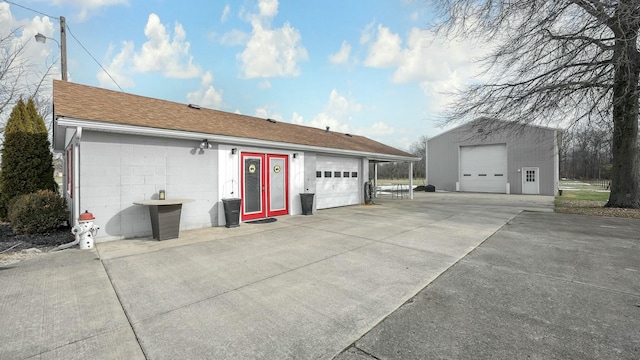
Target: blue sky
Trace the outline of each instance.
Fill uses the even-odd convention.
[[[12,2],[48,15],[44,15],[4,2],[0,2],[0,36],[18,28],[19,41],[28,43],[24,55],[34,67],[57,66],[60,50],[55,42],[49,41],[44,45],[31,40],[38,32],[55,39],[60,39],[58,16],[64,16],[71,32],[107,70],[125,92],[266,118],[362,135],[405,150],[422,135],[433,136],[445,131],[434,122],[450,100],[445,94],[473,80],[479,69],[472,60],[481,54],[481,47],[461,40],[446,40],[429,30],[434,15],[426,1],[395,0],[305,1],[298,0],[194,1],[146,0],[13,0]],[[68,32],[67,49],[69,81],[117,90],[117,86]],[[57,67],[51,76],[61,78]]]

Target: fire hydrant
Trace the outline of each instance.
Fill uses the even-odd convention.
[[[78,218],[78,224],[74,226],[70,231],[76,236],[76,240],[79,244],[80,249],[90,249],[94,247],[94,238],[97,234],[99,226],[94,225],[93,219],[95,221],[93,214],[85,210]]]

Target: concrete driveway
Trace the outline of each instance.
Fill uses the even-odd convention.
[[[197,359],[329,359],[337,355],[525,209],[552,212],[553,197],[418,193],[415,200],[378,200],[377,205],[348,207],[318,211],[312,216],[286,216],[268,224],[243,224],[236,229],[214,228],[183,232],[180,238],[161,242],[145,239],[99,243],[94,251],[67,250],[27,261],[0,271],[0,315],[6,325],[0,331],[0,358],[131,359]]]

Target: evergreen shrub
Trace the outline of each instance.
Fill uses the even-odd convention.
[[[58,228],[63,221],[67,219],[67,209],[65,200],[59,195],[50,190],[39,190],[33,193],[17,196],[9,208],[8,217],[14,232],[20,234],[40,234],[49,232]]]

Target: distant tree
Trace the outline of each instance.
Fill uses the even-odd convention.
[[[640,52],[638,48],[638,34],[640,30],[640,0],[524,0],[502,1],[480,0],[429,0],[438,9],[439,28],[443,33],[488,41],[494,45],[491,54],[484,59],[490,78],[486,83],[472,85],[462,92],[445,119],[449,122],[484,117],[495,118],[524,123],[541,123],[560,120],[591,126],[603,122],[610,124],[612,165],[611,192],[607,207],[640,208],[640,179],[638,163],[638,124],[639,110]]]
[[[410,145],[409,152],[413,155],[421,159],[418,161],[414,162],[414,178],[420,178],[425,179],[425,170],[426,162],[425,164],[426,145],[428,138],[426,135],[421,135],[419,140],[415,142]]]
[[[13,109],[6,126],[2,152],[2,160],[0,176],[0,218],[6,218],[8,208],[13,198],[19,195],[32,193],[38,190],[49,190],[56,191],[57,187],[53,175],[52,155],[46,127],[42,118],[35,108],[34,102],[30,99],[26,104],[20,99]]]
[[[561,167],[560,171],[562,177],[585,179],[610,179],[611,171],[611,144],[610,131],[593,127],[586,127],[584,128],[573,128],[564,133],[561,149]]]

